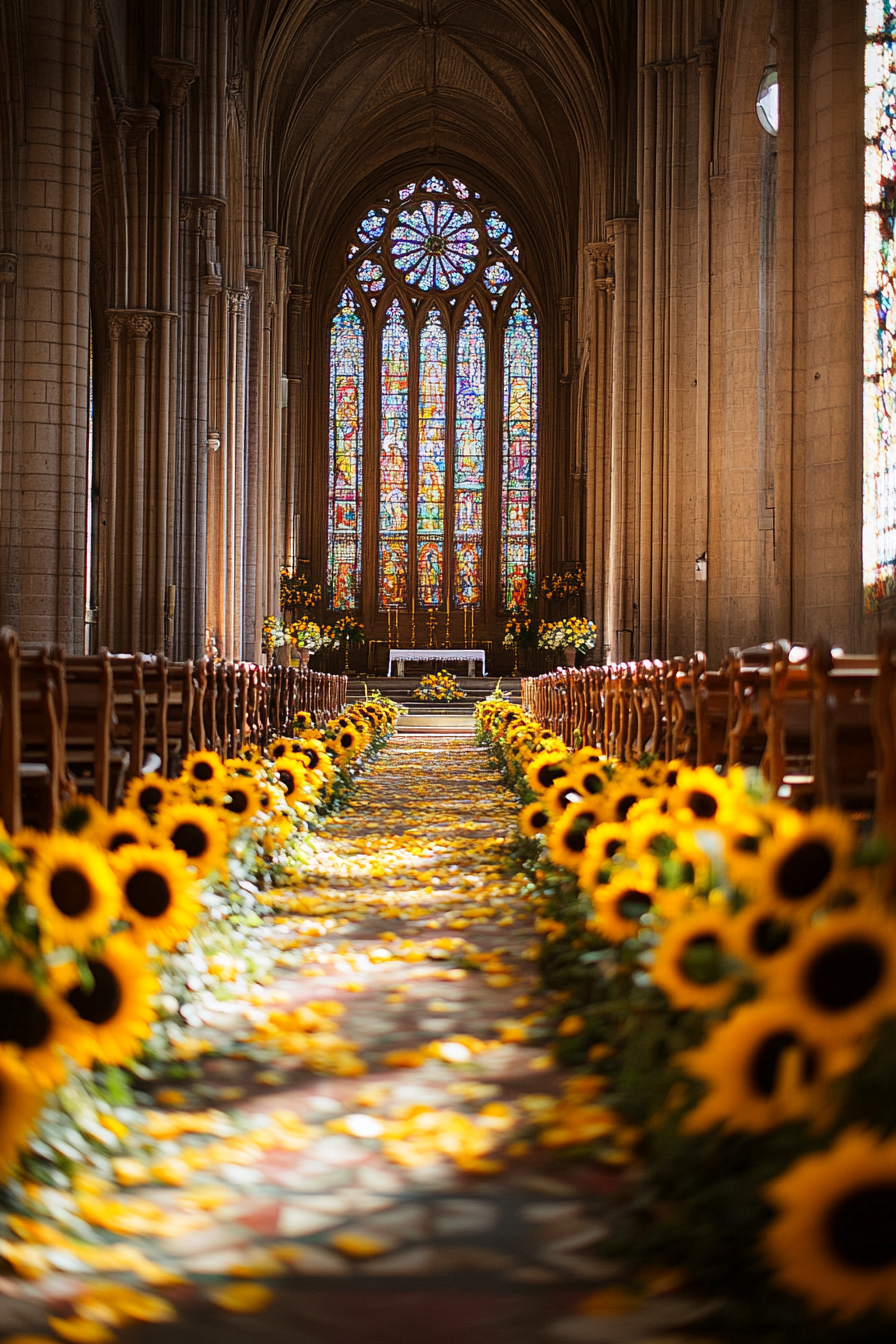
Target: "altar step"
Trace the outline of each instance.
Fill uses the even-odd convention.
[[[419,706],[398,717],[397,730],[398,735],[455,736],[473,737],[475,729],[475,722],[472,712],[450,712],[440,706],[441,712],[437,713],[429,712],[429,707]]]
[[[516,705],[521,702],[520,678],[458,677],[458,684],[465,694],[465,699],[448,706],[422,704],[412,699],[420,682],[420,677],[380,678],[359,676],[348,681],[348,702],[353,703],[376,691],[415,711],[428,712],[435,710],[442,712],[471,713],[476,704],[493,694],[500,679],[500,695]]]

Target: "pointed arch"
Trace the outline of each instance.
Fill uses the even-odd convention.
[[[501,593],[503,605],[508,612],[526,606],[534,595],[536,550],[535,522],[536,514],[538,398],[538,326],[534,311],[524,291],[520,290],[512,302],[504,333],[504,383],[502,441],[501,544]]]
[[[378,608],[405,607],[407,600],[409,561],[409,401],[410,343],[407,319],[401,301],[395,296],[388,307],[381,333],[380,391],[381,405],[381,423],[379,457],[379,537]]]
[[[475,301],[470,300],[457,334],[455,390],[454,479],[454,602],[457,607],[482,608],[483,525],[486,437],[486,335],[481,311]]]
[[[437,608],[442,604],[444,588],[445,475],[446,470],[447,426],[448,331],[444,315],[438,306],[433,305],[425,315],[419,338],[417,517],[417,599],[422,608]]]
[[[327,583],[329,606],[336,610],[354,609],[359,605],[362,513],[362,452],[364,413],[364,341],[361,319],[352,290],[345,288],[331,323],[330,343],[328,553]]]

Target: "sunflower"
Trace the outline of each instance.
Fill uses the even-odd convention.
[[[615,875],[608,883],[595,887],[592,897],[598,930],[607,941],[618,944],[637,936],[641,930],[640,920],[652,909],[655,888],[649,878],[634,868]]]
[[[600,796],[601,800],[602,820],[609,822],[621,822],[625,821],[633,805],[649,794],[649,786],[644,784],[633,771],[620,771]]]
[[[855,828],[847,818],[834,809],[819,808],[806,815],[784,810],[776,819],[774,834],[761,843],[758,862],[751,876],[750,885],[755,895],[773,900],[790,918],[797,914],[809,914],[825,902],[847,875],[856,842]]]
[[[152,844],[153,832],[144,812],[121,807],[111,814],[105,813],[95,819],[85,833],[85,837],[105,851],[114,853],[128,844]]]
[[[537,794],[542,794],[552,786],[557,780],[565,775],[568,758],[565,748],[560,750],[555,749],[539,752],[532,760],[526,769],[526,778],[532,790]]]
[[[214,787],[219,791],[213,806],[204,806],[198,803],[180,803],[164,810],[157,824],[157,833],[183,854],[188,864],[201,878],[219,872],[226,875],[229,837],[229,823],[218,811],[222,804],[220,785]]]
[[[552,818],[542,803],[537,802],[526,805],[520,813],[518,819],[518,827],[523,835],[533,837],[546,831],[551,824]]]
[[[177,782],[169,780],[157,773],[152,773],[142,776],[138,776],[131,780],[125,793],[124,801],[127,808],[143,811],[152,821],[163,806],[179,800],[182,795],[180,786]]]
[[[307,729],[312,729],[314,726],[314,719],[312,714],[307,711],[298,711],[295,716],[293,726],[295,731],[299,733]]]
[[[201,909],[198,899],[195,880],[182,853],[162,848],[156,849],[146,846],[127,846],[112,861],[120,883],[123,897],[123,913],[140,941],[151,942],[161,949],[171,948],[184,939],[197,923]]]
[[[876,1309],[887,1315],[896,1314],[896,1141],[855,1128],[845,1131],[829,1151],[805,1156],[764,1189],[767,1199],[780,1211],[764,1235],[764,1251],[782,1288],[804,1299],[818,1313],[830,1312],[845,1320]]]
[[[830,1041],[848,1041],[876,1026],[882,1018],[896,1014],[896,923],[872,910],[857,910],[831,916],[823,922],[802,930],[791,949],[759,965],[770,995],[791,998],[800,1005],[801,1018],[810,1027],[824,1032]]]
[[[703,766],[693,769],[682,765],[677,772],[675,784],[669,795],[669,809],[674,812],[684,812],[688,820],[697,827],[717,824],[723,814],[736,800],[737,794],[728,780],[720,777],[711,766]]]
[[[541,799],[547,809],[555,819],[559,818],[570,805],[584,801],[577,785],[569,776],[564,775],[558,778],[551,787],[543,792]]]
[[[238,820],[240,825],[247,825],[261,808],[261,791],[254,779],[241,777],[227,779],[223,784],[224,794],[222,805],[229,815]]]
[[[272,741],[267,748],[267,755],[272,759],[276,761],[292,753],[294,745],[293,740],[285,737],[280,737]]]
[[[602,822],[588,830],[585,852],[579,870],[579,882],[582,889],[587,892],[592,892],[601,880],[603,870],[613,859],[616,855],[625,851],[630,828],[626,824]]]
[[[4,862],[0,860],[0,915],[5,910],[9,900],[19,884],[19,876]]]
[[[296,745],[294,754],[305,762],[310,770],[314,770],[331,768],[331,762],[325,754],[321,745],[310,741],[304,741]]]
[[[363,740],[360,733],[350,723],[340,728],[335,739],[335,744],[339,754],[346,759],[352,759],[363,746]]]
[[[23,1064],[12,1047],[0,1044],[0,1177],[4,1174],[14,1163],[37,1119],[43,1103],[43,1091],[36,1079]]]
[[[93,796],[77,793],[65,801],[60,810],[57,827],[68,834],[80,836],[88,829],[92,821],[105,815],[105,808]]]
[[[86,960],[93,984],[86,989],[73,963],[67,963],[56,972],[55,983],[82,1025],[78,1046],[78,1062],[90,1068],[97,1062],[112,1065],[123,1064],[135,1057],[142,1041],[151,1036],[151,1022],[157,1020],[152,998],[159,992],[159,982],[150,970],[145,953],[128,933],[120,933],[108,939],[101,953]]]
[[[55,993],[37,985],[24,968],[10,963],[0,964],[0,1046],[11,1048],[21,1059],[41,1086],[53,1087],[65,1081],[66,1069],[60,1051],[76,1057],[80,1032],[79,1023],[69,1006]]]
[[[184,760],[180,776],[192,785],[206,786],[213,780],[224,778],[226,772],[220,757],[216,752],[196,750],[189,754]]]
[[[721,1122],[726,1129],[759,1133],[796,1118],[810,1115],[819,1107],[828,1079],[856,1062],[841,1052],[826,1051],[823,1038],[804,1031],[797,1006],[785,1000],[764,1000],[743,1006],[712,1031],[703,1045],[678,1056],[678,1061],[691,1075],[707,1083],[707,1095],[682,1120],[682,1129],[689,1133],[701,1132]]]
[[[277,783],[282,791],[286,801],[291,804],[307,797],[307,777],[305,768],[299,761],[293,762],[281,758],[275,771]]]
[[[705,909],[683,917],[672,924],[665,932],[649,971],[653,982],[666,993],[675,1008],[682,1009],[710,1010],[724,1005],[734,992],[735,984],[725,965],[725,955],[731,951],[731,920],[722,910]]]
[[[551,857],[558,865],[574,871],[578,870],[585,855],[589,830],[598,824],[599,818],[596,803],[590,799],[568,805],[561,818],[553,826],[548,836],[548,849]]]
[[[765,901],[749,902],[733,919],[730,928],[733,952],[743,960],[749,963],[776,956],[790,946],[794,938],[795,928],[793,922],[783,918],[776,904]]]
[[[106,936],[110,925],[120,914],[120,897],[114,876],[104,856],[94,845],[71,836],[55,835],[46,837],[36,851],[25,882],[25,895],[38,912],[41,928],[57,945],[85,949],[94,939]]]
[[[720,826],[724,841],[724,856],[729,880],[733,886],[752,891],[756,889],[756,874],[760,864],[759,854],[764,841],[773,834],[772,814],[765,808],[745,808],[741,807],[723,817]]]

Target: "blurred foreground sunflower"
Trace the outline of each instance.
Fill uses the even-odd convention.
[[[888,1316],[896,1316],[896,1139],[880,1140],[877,1135],[858,1129],[847,1130],[828,1152],[801,1157],[791,1168],[765,1188],[766,1197],[779,1211],[764,1236],[764,1252],[781,1287],[805,1300],[816,1313],[830,1312],[844,1321],[876,1309]]]
[[[215,752],[198,750],[192,752],[184,759],[181,773],[191,784],[206,785],[215,779],[220,779],[224,777],[225,771],[220,757]]]
[[[42,930],[56,945],[84,949],[95,939],[105,936],[111,923],[119,916],[120,898],[114,876],[105,857],[94,845],[74,837],[58,834],[45,837],[35,850],[25,885],[26,896],[37,910]]]
[[[40,1084],[47,1087],[58,1085],[65,1080],[66,1068],[60,1051],[76,1057],[80,1027],[74,1013],[59,995],[38,985],[23,967],[7,963],[0,966],[0,1045],[12,1048]]]
[[[123,899],[123,916],[129,921],[138,940],[152,943],[161,949],[171,948],[188,936],[197,923],[201,910],[197,894],[197,885],[186,865],[187,861],[181,853],[162,848],[132,846],[124,849],[112,861],[120,883]]]
[[[152,1001],[159,990],[159,982],[150,969],[145,953],[128,933],[120,933],[108,940],[101,953],[86,960],[93,986],[88,988],[81,981],[76,967],[70,963],[59,970],[56,984],[82,1025],[78,1046],[78,1061],[89,1068],[97,1062],[113,1065],[124,1064],[138,1054],[142,1042],[149,1037],[151,1024],[157,1017]]]
[[[640,922],[643,916],[649,913],[654,901],[655,884],[636,869],[628,869],[616,875],[607,883],[596,886],[592,894],[592,903],[595,911],[598,930],[608,941],[617,944],[637,936],[641,928]]]
[[[710,1010],[724,1005],[733,995],[736,983],[726,963],[728,954],[732,951],[730,920],[722,910],[708,909],[685,916],[671,924],[664,934],[649,972],[654,983],[665,992],[674,1006],[680,1009]]]
[[[776,903],[781,911],[790,917],[809,915],[829,898],[848,874],[856,843],[855,827],[843,814],[831,808],[819,808],[805,815],[792,811],[782,811],[775,819],[773,835],[761,842],[757,864],[746,877],[756,896]]]
[[[12,1166],[23,1147],[41,1109],[43,1098],[43,1090],[34,1076],[25,1066],[9,1046],[0,1044],[0,1177]]]
[[[160,836],[170,842],[185,858],[188,864],[202,876],[207,876],[216,871],[226,873],[227,842],[228,838],[227,825],[216,814],[216,809],[192,803],[182,803],[166,809],[159,817],[156,830]]]
[[[552,818],[541,802],[530,803],[523,808],[518,817],[518,826],[521,833],[526,836],[531,837],[544,833],[551,824]]]

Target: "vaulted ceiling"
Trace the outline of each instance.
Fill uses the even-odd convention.
[[[569,274],[570,249],[579,231],[581,214],[599,211],[606,188],[607,145],[627,135],[614,121],[617,80],[632,46],[625,0],[317,0],[259,0],[247,6],[245,64],[249,98],[264,146],[265,161],[256,166],[263,179],[268,224],[291,244],[294,271],[307,277],[332,268],[354,218],[369,199],[425,168],[449,169],[469,179],[512,217],[539,270],[552,271],[558,283]]]

